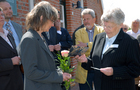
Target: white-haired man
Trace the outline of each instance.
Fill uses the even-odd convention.
[[[137,38],[138,34],[140,34],[140,29],[139,31],[140,25],[140,20],[138,19],[134,19],[136,20],[132,21],[132,25],[131,26],[132,30],[128,30],[126,33],[134,37],[135,38]]]

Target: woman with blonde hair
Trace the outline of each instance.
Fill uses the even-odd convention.
[[[51,53],[46,42],[45,42],[41,33],[49,30],[51,26],[54,26],[54,21],[57,20],[57,11],[49,2],[45,1],[41,1],[40,3],[36,4],[36,6],[27,14],[26,19],[27,30],[28,30],[23,36],[18,48],[19,50],[18,52],[21,58],[24,70],[24,90],[62,90],[60,84],[63,81],[69,80],[71,78],[71,74],[65,73],[64,73],[60,70],[56,70],[55,63],[55,61],[52,54]]]

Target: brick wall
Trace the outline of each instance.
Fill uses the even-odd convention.
[[[79,26],[82,24],[80,14],[81,13],[81,9],[77,9],[75,8],[76,6],[73,8],[72,7],[72,3],[75,3],[76,4],[78,0],[65,0],[66,4],[66,16],[67,24],[67,28],[71,36],[72,36],[73,31]],[[26,15],[29,11],[29,0],[18,0],[16,1],[17,3],[17,9],[18,15],[13,17],[13,19],[11,19],[23,26],[24,30],[25,28],[25,19]],[[103,12],[101,4],[101,1],[99,0],[83,0],[84,2],[84,7],[85,7],[89,8],[94,9],[95,12],[97,16],[97,19],[96,24],[99,24],[100,26],[101,21],[100,23],[100,18]],[[45,0],[47,1],[51,3],[51,4],[57,8],[57,10],[60,10],[60,7],[59,0]],[[39,2],[43,0],[34,0],[35,3],[34,4],[38,3]],[[73,12],[73,16],[72,14]]]

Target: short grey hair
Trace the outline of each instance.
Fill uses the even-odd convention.
[[[84,9],[81,14],[82,18],[84,16],[82,15],[89,14],[94,18],[95,18],[95,13],[93,9],[86,8],[88,9]]]
[[[27,31],[30,27],[31,28],[37,31],[38,31],[40,27],[42,27],[47,21],[48,23],[48,20],[54,21],[53,22],[57,20],[58,16],[58,12],[56,8],[52,6],[49,2],[45,1],[42,1],[40,2],[34,6],[34,8],[27,14],[26,19],[26,25]],[[43,19],[41,23],[40,21],[40,17],[43,16]]]
[[[108,12],[103,13],[103,15],[101,17],[101,21],[104,22],[111,22],[116,24],[119,25],[124,22],[125,18],[125,14],[123,12],[120,8],[116,8],[112,9],[107,11]]]

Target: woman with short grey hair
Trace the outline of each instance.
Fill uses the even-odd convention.
[[[111,22],[116,24],[119,25],[123,23],[125,19],[125,15],[121,9],[120,8],[117,8],[110,10],[105,13],[103,13],[103,15],[101,17],[101,21],[104,22]]]
[[[96,35],[96,36],[93,42],[92,51],[91,49],[90,55],[87,59],[85,55],[79,56],[78,55],[74,58],[77,58],[79,62],[82,62],[82,67],[85,69],[90,70],[92,67],[94,70],[94,82],[95,90],[136,90],[135,87],[135,85],[134,78],[138,77],[140,74],[140,54],[138,42],[137,40],[125,33],[123,31],[121,28],[123,24],[125,17],[124,13],[123,12],[120,8],[115,8],[106,12],[105,12],[101,18],[104,28],[105,32]]]
[[[48,30],[52,27],[50,26],[54,26],[54,21],[57,20],[57,13],[58,15],[56,8],[52,6],[49,2],[45,1],[41,1],[40,3],[36,4],[36,6],[27,14],[26,19],[26,23],[28,31],[24,34],[19,45],[18,50],[19,55],[20,55],[24,71],[24,90],[62,90],[61,86],[59,85],[64,81],[68,80],[71,78],[71,74],[65,73],[64,73],[60,70],[56,70],[54,57],[53,56],[48,47],[47,43],[45,42],[41,33],[43,32],[50,31]]]

